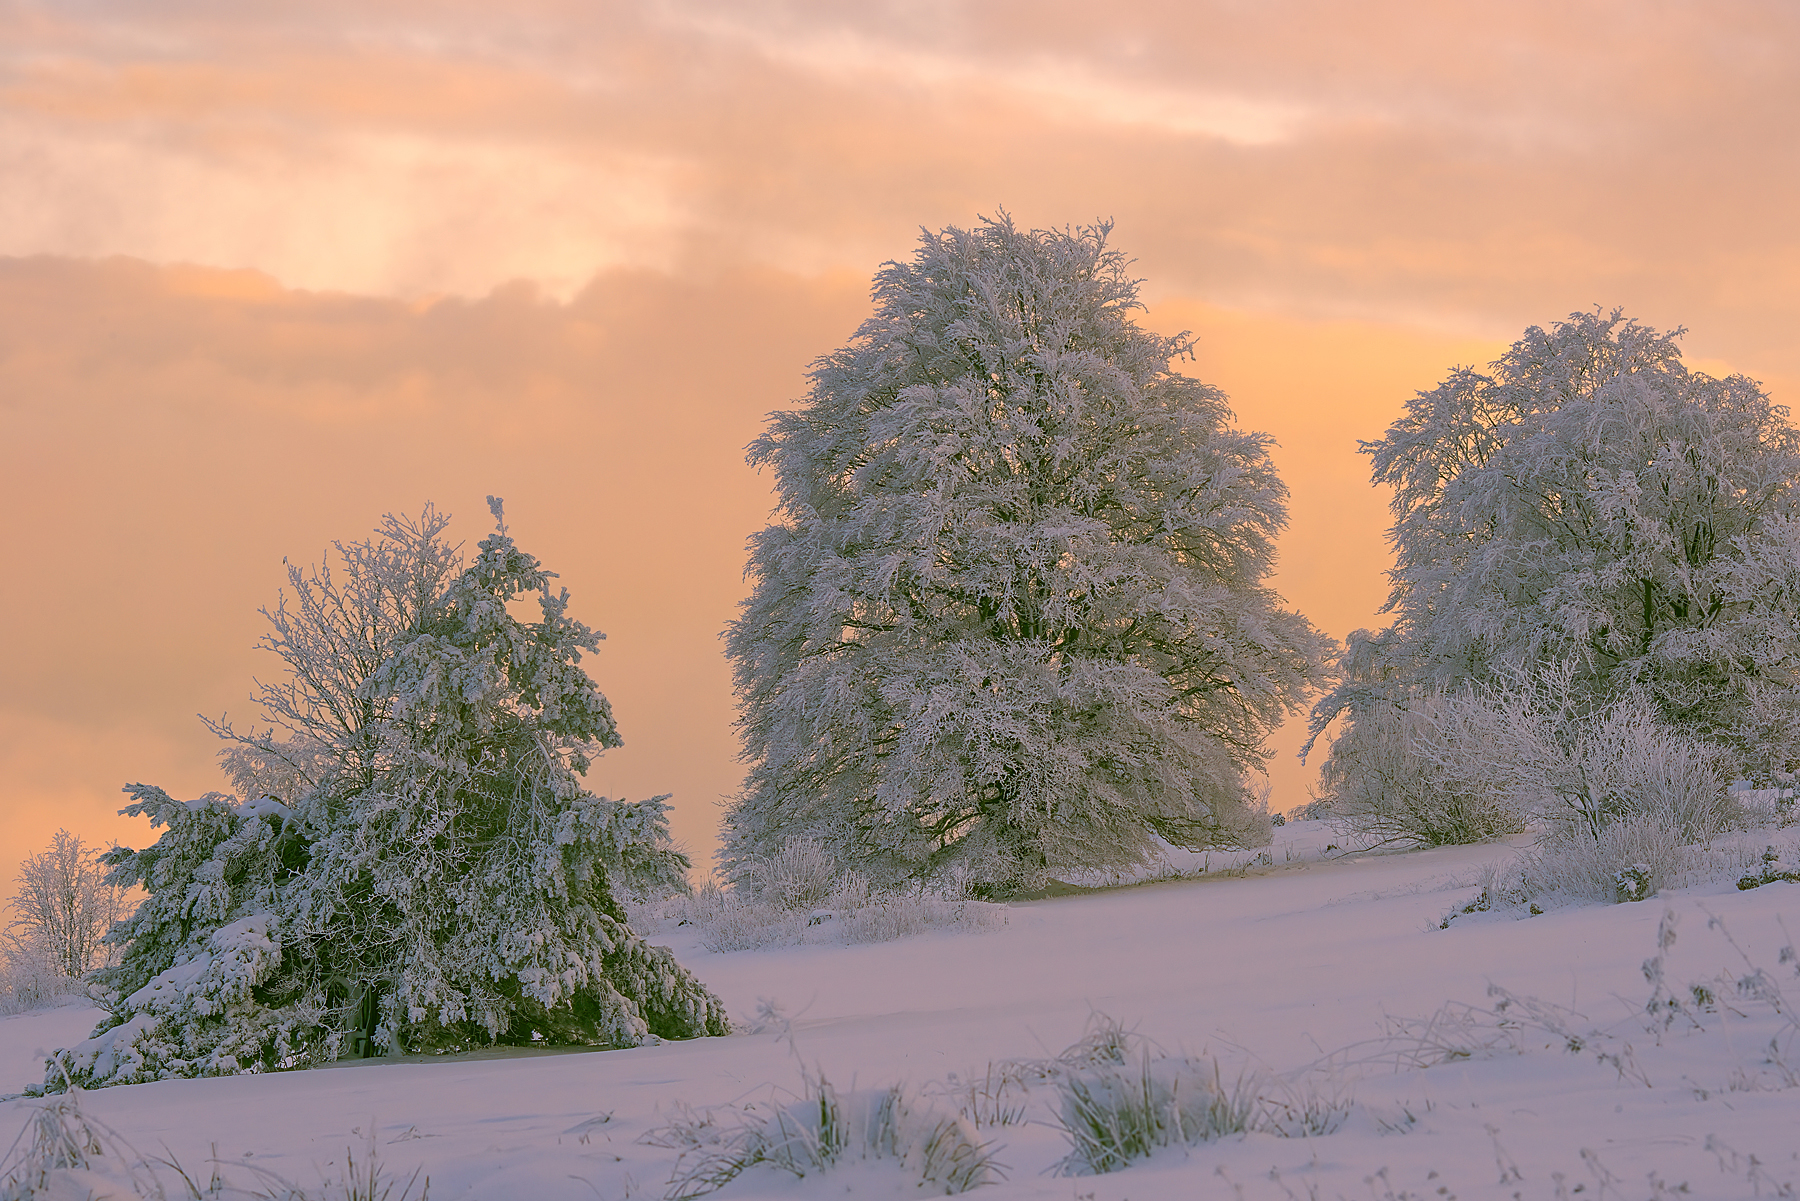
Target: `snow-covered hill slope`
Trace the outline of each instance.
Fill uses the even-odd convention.
[[[1734,985],[1753,970],[1727,937],[1800,1001],[1783,926],[1800,930],[1800,886],[1779,884],[1740,893],[1726,885],[1630,905],[1564,909],[1521,920],[1438,923],[1470,894],[1479,868],[1512,852],[1503,845],[1283,862],[1285,846],[1318,847],[1317,830],[1287,828],[1266,869],[1013,905],[1003,928],[855,947],[805,946],[718,956],[675,938],[675,950],[749,1026],[760,1009],[762,1033],[624,1051],[364,1062],[311,1072],[135,1085],[86,1095],[84,1105],[146,1153],[170,1154],[196,1173],[214,1155],[249,1184],[244,1162],[308,1184],[369,1145],[403,1178],[422,1164],[434,1199],[663,1197],[675,1152],[639,1140],[677,1114],[802,1089],[802,1063],[845,1091],[904,1082],[938,1096],[1001,1061],[1053,1057],[1105,1013],[1143,1036],[1140,1051],[1216,1055],[1228,1082],[1243,1070],[1290,1071],[1325,1061],[1309,1079],[1350,1103],[1336,1132],[1302,1139],[1254,1133],[1166,1151],[1117,1173],[1072,1179],[1048,1174],[1068,1152],[1049,1083],[1015,1095],[1026,1122],[980,1128],[1007,1174],[982,1197],[1154,1201],[1194,1197],[1292,1198],[1611,1197],[1770,1195],[1800,1183],[1800,1048],[1794,1024]],[[727,1185],[720,1197],[920,1196],[899,1170],[879,1161],[800,1179],[760,1166]],[[37,1046],[70,1039],[86,1019],[65,1010],[0,1020],[0,1088],[34,1079]],[[1644,963],[1661,954],[1667,990],[1695,1021],[1667,1006],[1653,1022]],[[30,1100],[0,1104],[0,1141],[25,1124]],[[1496,1019],[1489,983],[1556,1009],[1513,1003]],[[1665,910],[1675,913],[1675,945],[1658,952]],[[1440,1020],[1393,1038],[1395,1018]],[[1425,1069],[1405,1065],[1470,1051]]]

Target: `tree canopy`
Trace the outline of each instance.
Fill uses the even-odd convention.
[[[1719,379],[1684,366],[1674,331],[1657,331],[1613,313],[1577,313],[1545,330],[1534,326],[1485,372],[1461,367],[1435,388],[1418,394],[1380,441],[1364,444],[1376,482],[1393,487],[1391,627],[1351,636],[1340,685],[1314,708],[1314,737],[1333,719],[1429,691],[1524,677],[1551,663],[1571,673],[1573,694],[1595,713],[1633,691],[1651,699],[1664,721],[1755,758],[1764,742],[1753,728],[1771,705],[1788,706],[1800,661],[1797,517],[1800,437],[1758,383],[1739,374]]]
[[[1053,870],[1126,866],[1151,858],[1160,840],[1186,847],[1257,838],[1243,777],[1263,764],[1265,735],[1321,680],[1328,642],[1266,587],[1287,497],[1261,434],[1238,431],[1223,393],[1172,369],[1191,344],[1137,326],[1138,288],[1104,226],[1024,232],[1004,214],[975,228],[925,233],[911,262],[887,264],[874,279],[875,312],[848,345],[815,362],[805,402],[772,418],[749,460],[773,469],[780,498],[775,521],[751,541],[752,593],[727,635],[737,683],[748,779],[727,813],[725,863],[740,869],[805,833],[888,881],[960,867],[993,887],[1015,886]]]

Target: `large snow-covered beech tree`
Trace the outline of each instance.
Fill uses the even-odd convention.
[[[152,847],[111,853],[113,883],[142,885],[151,895],[108,938],[124,948],[120,965],[100,975],[112,993],[111,1015],[91,1038],[48,1061],[46,1088],[273,1069],[385,1051],[437,1051],[496,1043],[640,1044],[648,1039],[725,1033],[722,1005],[664,949],[648,945],[627,927],[615,888],[684,888],[687,863],[669,840],[662,798],[632,804],[591,795],[580,780],[596,752],[620,742],[609,706],[579,662],[601,637],[568,615],[568,593],[499,526],[468,564],[441,537],[447,519],[428,508],[417,522],[390,516],[372,540],[338,548],[338,569],[288,570],[292,594],[273,610],[265,645],[283,659],[286,678],[259,691],[270,726],[241,733],[217,722],[237,796],[215,793],[185,803],[150,785],[130,785],[133,813],[165,831]],[[535,600],[538,620],[522,620],[508,606]]]
[[[989,889],[1017,888],[1052,872],[1143,864],[1163,841],[1188,848],[1267,837],[1246,799],[1245,775],[1264,763],[1266,734],[1321,681],[1330,643],[1266,587],[1287,496],[1261,434],[1238,431],[1222,393],[1171,368],[1191,344],[1137,326],[1138,289],[1103,225],[1065,231],[1020,231],[1004,213],[974,229],[925,233],[911,262],[885,265],[872,289],[876,311],[847,346],[816,361],[803,405],[775,415],[748,457],[774,471],[780,499],[775,522],[751,540],[752,593],[726,636],[736,676],[747,781],[725,815],[723,863],[740,873],[804,834],[880,880],[897,883],[955,868]]]
[[[1785,724],[1800,663],[1800,437],[1756,382],[1740,375],[1718,378],[1686,369],[1673,332],[1651,329],[1614,313],[1575,313],[1547,330],[1533,327],[1485,372],[1464,368],[1416,398],[1380,441],[1364,444],[1376,481],[1393,487],[1391,626],[1377,634],[1359,630],[1345,650],[1340,684],[1313,709],[1314,737],[1338,716],[1378,713],[1411,697],[1528,676],[1551,665],[1571,675],[1579,702],[1598,714],[1630,693],[1649,698],[1664,723],[1755,761],[1769,749],[1768,730]],[[1777,753],[1790,757],[1797,749],[1791,733]]]

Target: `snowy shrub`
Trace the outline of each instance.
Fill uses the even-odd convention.
[[[1784,772],[1769,779],[1764,787],[1757,787],[1744,780],[1729,786],[1730,799],[1742,816],[1742,823],[1746,828],[1791,826],[1800,821],[1800,804],[1796,804],[1797,777]]]
[[[1636,779],[1626,785],[1632,800],[1627,809],[1638,814],[1659,816],[1674,826],[1688,843],[1702,843],[1755,823],[1751,814],[1743,807],[1738,796],[1724,788],[1718,763],[1720,757],[1702,743],[1679,740],[1679,736],[1663,741],[1653,752],[1634,762]]]
[[[1702,843],[1743,824],[1744,815],[1733,794],[1724,789],[1723,750],[1663,722],[1645,695],[1632,693],[1588,718],[1566,716],[1564,686],[1552,676],[1555,695],[1552,705],[1542,704],[1543,686],[1522,706],[1504,707],[1497,717],[1515,731],[1522,785],[1536,786],[1545,803],[1540,814],[1557,829],[1598,836],[1608,823],[1625,818],[1645,818],[1669,828],[1682,843]]]
[[[1689,848],[1683,866],[1668,886],[1674,888],[1687,888],[1723,881],[1740,881],[1747,876],[1758,876],[1767,865],[1780,872],[1795,869],[1800,862],[1800,842],[1789,831],[1776,831],[1765,828],[1726,836],[1706,845]]]
[[[1481,842],[1519,832],[1526,825],[1522,807],[1500,779],[1455,755],[1467,731],[1448,727],[1453,720],[1441,698],[1424,698],[1404,707],[1384,702],[1374,703],[1336,737],[1320,780],[1326,796],[1313,804],[1349,838],[1375,845],[1441,846]]]
[[[975,228],[925,233],[911,262],[886,264],[875,280],[875,312],[847,346],[815,362],[808,395],[795,410],[775,414],[749,458],[774,470],[780,500],[774,522],[752,539],[750,596],[728,632],[748,774],[723,823],[729,873],[775,858],[797,836],[814,836],[881,886],[929,878],[960,862],[989,897],[1029,889],[1056,872],[1151,866],[1160,840],[1186,848],[1267,843],[1269,823],[1249,811],[1243,776],[1262,767],[1266,737],[1322,680],[1330,643],[1266,587],[1287,498],[1263,435],[1236,430],[1223,393],[1172,369],[1191,342],[1154,335],[1131,320],[1141,303],[1125,257],[1106,246],[1110,227],[1023,231],[1003,214]]]
[[[1773,883],[1800,883],[1800,866],[1788,859],[1784,859],[1774,846],[1768,846],[1760,857],[1753,872],[1746,872],[1738,877],[1737,886],[1740,890],[1745,891]]]
[[[1334,811],[1334,800],[1330,795],[1314,797],[1288,814],[1288,820],[1293,821],[1318,820],[1328,820]]]
[[[1676,880],[1696,847],[1744,825],[1747,815],[1735,794],[1723,788],[1723,749],[1667,724],[1644,693],[1634,690],[1597,710],[1584,710],[1572,664],[1564,663],[1510,679],[1506,686],[1470,687],[1442,698],[1431,726],[1436,742],[1426,741],[1427,757],[1452,769],[1502,782],[1521,808],[1543,822],[1538,845],[1521,858],[1514,889],[1528,899],[1556,895],[1585,900],[1642,900]]]
[[[676,1120],[645,1135],[646,1142],[679,1152],[667,1195],[671,1199],[694,1198],[718,1190],[753,1166],[766,1165],[799,1178],[813,1177],[838,1165],[857,1161],[890,1163],[923,1191],[941,1195],[961,1193],[999,1178],[990,1152],[963,1118],[941,1112],[928,1100],[898,1086],[840,1094],[822,1075],[807,1075],[805,1095],[796,1101],[777,1097],[703,1113],[684,1110]]]
[[[52,955],[34,941],[0,935],[0,1015],[15,1014],[59,1004],[66,997],[84,994],[86,986],[81,979],[62,974]]]
[[[792,911],[810,911],[821,907],[835,891],[840,891],[854,874],[843,870],[833,856],[815,839],[801,838],[788,843],[782,850],[765,860],[760,860],[746,869],[746,879],[752,893],[760,900],[777,908]]]
[[[824,884],[810,877],[807,887],[756,893],[744,887],[723,888],[709,881],[690,896],[677,896],[659,904],[639,906],[645,921],[659,926],[690,925],[697,929],[701,944],[711,951],[723,953],[807,943],[873,943],[905,938],[934,929],[971,931],[991,928],[1005,921],[1003,907],[958,896],[920,890],[876,891],[855,872],[841,871]],[[787,896],[787,905],[770,898]]]
[[[1001,909],[991,904],[969,900],[943,898],[926,893],[897,893],[873,897],[861,906],[840,911],[834,916],[841,941],[851,944],[878,943],[909,937],[935,929],[979,930],[992,928],[1002,922]]]
[[[1533,898],[1559,894],[1585,900],[1610,902],[1644,900],[1674,880],[1686,862],[1689,847],[1681,828],[1665,814],[1639,814],[1607,824],[1596,836],[1577,829],[1556,833],[1522,856],[1519,867],[1523,892]]]
[[[257,696],[272,726],[242,734],[215,722],[238,794],[177,801],[155,786],[132,784],[130,813],[164,831],[151,848],[109,852],[112,886],[142,885],[150,896],[107,936],[122,958],[98,974],[112,1013],[89,1040],[51,1059],[45,1089],[292,1067],[358,1054],[532,1042],[614,1045],[726,1032],[723,1006],[667,952],[631,932],[612,889],[685,888],[686,859],[671,846],[663,797],[635,804],[591,795],[581,781],[593,757],[619,741],[609,706],[579,662],[600,636],[567,615],[568,593],[507,535],[498,500],[491,503],[498,527],[468,563],[439,537],[448,520],[429,509],[417,523],[389,516],[374,541],[338,547],[338,569],[289,570],[294,595],[275,606],[264,645],[281,657],[289,675]],[[507,602],[535,598],[540,621],[515,618]]]
[[[774,946],[795,945],[804,941],[810,922],[810,916],[732,897],[696,918],[701,944],[714,953],[728,953]]]
[[[1645,900],[1667,887],[1698,882],[1695,864],[1706,850],[1687,843],[1681,829],[1665,814],[1635,814],[1605,825],[1596,836],[1576,826],[1551,831],[1513,860],[1483,868],[1478,894],[1445,916],[1439,926],[1447,929],[1459,915],[1524,908],[1535,914],[1559,902],[1625,902]],[[1743,854],[1711,853],[1712,869],[1702,874],[1709,879],[1735,879],[1748,861]]]
[[[1521,674],[1507,673],[1492,682],[1414,698],[1404,706],[1374,701],[1335,739],[1323,778],[1333,791],[1335,821],[1367,837],[1435,845],[1519,832],[1529,817],[1545,824],[1556,840],[1598,839],[1608,824],[1638,816],[1670,827],[1683,843],[1705,842],[1745,823],[1745,812],[1723,783],[1725,749],[1668,725],[1646,693],[1636,689],[1595,710],[1585,705],[1575,663],[1564,661]]]

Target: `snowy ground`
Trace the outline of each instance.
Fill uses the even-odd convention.
[[[1282,829],[1269,862],[1240,875],[1158,883],[1011,906],[1004,928],[855,947],[804,946],[718,956],[672,938],[676,952],[745,1019],[771,1000],[791,1017],[788,1040],[773,1032],[612,1052],[350,1064],[313,1072],[137,1085],[88,1094],[85,1105],[147,1154],[169,1154],[197,1172],[215,1155],[247,1183],[246,1161],[307,1185],[373,1140],[385,1164],[403,1177],[422,1164],[435,1199],[662,1197],[674,1152],[639,1141],[684,1104],[703,1109],[802,1087],[795,1054],[843,1090],[906,1081],[927,1091],[1003,1060],[1050,1057],[1080,1037],[1095,1012],[1113,1016],[1164,1051],[1216,1054],[1229,1077],[1246,1065],[1287,1072],[1352,1047],[1326,1075],[1354,1101],[1338,1131],[1309,1139],[1250,1135],[1163,1153],[1120,1172],[1071,1179],[1047,1174],[1069,1147],[1051,1120],[1054,1090],[1042,1085],[1025,1096],[1028,1123],[983,1128],[1008,1176],[983,1197],[1159,1201],[1181,1198],[1567,1198],[1796,1195],[1800,1163],[1800,1079],[1768,1060],[1770,1038],[1785,1048],[1795,1028],[1764,1003],[1738,998],[1729,983],[1750,970],[1709,916],[1798,1000],[1780,917],[1800,931],[1800,885],[1775,884],[1740,894],[1727,883],[1638,904],[1564,909],[1528,919],[1437,923],[1472,891],[1479,867],[1512,853],[1507,846],[1319,857],[1326,839],[1315,822]],[[1391,1018],[1428,1018],[1450,1001],[1491,1008],[1488,984],[1575,1011],[1507,1035],[1479,1015],[1441,1036],[1476,1048],[1476,1055],[1418,1071],[1373,1062],[1419,1041],[1379,1042]],[[898,1171],[876,1163],[800,1180],[758,1167],[726,1187],[720,1197],[913,1196]],[[0,1020],[0,1088],[18,1087],[37,1076],[38,1048],[78,1038],[93,1015],[66,1009]],[[1666,908],[1678,915],[1678,940],[1665,956],[1667,977],[1700,1020],[1647,1030],[1645,973]],[[30,1100],[0,1103],[0,1148],[27,1121]],[[1698,1009],[1686,985],[1703,980],[1726,1003]]]

